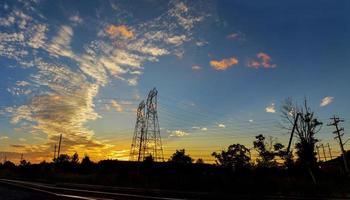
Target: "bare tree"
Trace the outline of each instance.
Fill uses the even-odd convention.
[[[282,124],[285,129],[291,130],[296,121],[295,132],[295,137],[297,138],[297,142],[295,146],[296,150],[296,153],[298,157],[297,161],[300,165],[305,166],[310,169],[316,166],[316,162],[317,162],[315,150],[315,144],[319,141],[315,138],[315,134],[321,130],[322,126],[322,122],[318,121],[317,117],[315,117],[314,113],[308,105],[307,99],[305,97],[303,104],[299,105],[290,98],[286,98],[282,103],[281,110]]]

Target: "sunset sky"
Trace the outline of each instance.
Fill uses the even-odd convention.
[[[281,119],[279,111],[282,100],[290,96],[300,103],[306,96],[314,112],[325,125],[317,137],[324,143],[330,143],[334,155],[339,154],[339,147],[332,134],[333,128],[325,126],[334,114],[344,118],[345,140],[350,137],[350,58],[350,2],[345,0],[296,1],[260,0],[253,1],[235,0],[213,1],[158,1],[154,0],[86,1],[10,0],[0,2],[0,157],[2,163],[4,157],[17,162],[22,152],[26,160],[33,162],[52,159],[54,146],[61,132],[63,136],[62,153],[88,155],[95,161],[102,159],[128,159],[136,116],[135,111],[139,102],[147,97],[147,93],[155,86],[158,91],[158,111],[165,158],[169,157],[176,149],[184,148],[194,159],[201,158],[208,162],[213,162],[212,152],[221,150],[234,143],[242,143],[251,149],[255,134],[261,134],[274,137],[285,145],[290,134],[278,126]],[[349,149],[350,141],[345,147]]]

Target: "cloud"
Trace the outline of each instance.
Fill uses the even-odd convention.
[[[22,142],[28,141],[24,138],[19,138],[18,140]]]
[[[192,65],[192,70],[194,71],[198,71],[202,69],[202,67],[198,65]]]
[[[25,146],[23,145],[11,144],[10,147],[17,148],[25,148]]]
[[[251,123],[255,121],[252,119],[247,120]]]
[[[272,103],[270,105],[265,108],[265,111],[268,113],[275,113],[276,112],[275,105],[276,104]]]
[[[228,35],[227,36],[226,38],[230,40],[235,40],[239,38],[240,34],[238,33],[232,33]]]
[[[202,16],[195,16],[190,13],[191,8],[187,6],[184,2],[178,1],[173,1],[172,4],[173,4],[173,8],[168,11],[169,15],[177,19],[177,21],[181,27],[182,27],[186,30],[189,31],[193,28],[195,24],[203,20],[205,18]]]
[[[238,64],[238,59],[234,57],[230,57],[232,58],[224,59],[219,61],[215,60],[210,61],[210,64],[214,69],[219,70],[225,70],[231,66],[234,65]]]
[[[30,83],[26,81],[16,81],[16,85],[18,86],[22,86],[22,87],[30,85]]]
[[[168,44],[172,44],[178,46],[180,45],[187,40],[189,40],[186,37],[186,35],[180,35],[176,36],[173,36],[166,39],[166,41]]]
[[[190,134],[186,132],[181,130],[173,130],[175,131],[170,131],[171,134],[168,136],[173,137],[183,137],[188,135]]]
[[[275,64],[271,64],[271,58],[268,54],[261,52],[256,55],[258,59],[259,60],[252,59],[248,61],[248,67],[257,69],[262,67],[263,68],[274,68],[278,66]]]
[[[158,62],[161,56],[172,54],[177,56],[186,54],[183,47],[185,43],[193,40],[197,41],[192,31],[196,24],[203,20],[209,13],[199,12],[195,9],[203,6],[189,6],[179,1],[170,1],[168,10],[157,17],[140,23],[135,22],[132,26],[127,24],[119,25],[112,25],[107,21],[103,20],[103,13],[99,16],[99,20],[94,19],[94,12],[90,15],[89,22],[97,22],[88,26],[103,27],[99,32],[93,32],[86,33],[89,37],[80,38],[81,31],[76,31],[75,23],[83,23],[82,18],[78,15],[70,16],[68,24],[44,24],[50,21],[50,16],[45,16],[33,7],[33,9],[23,9],[6,12],[0,18],[0,50],[0,56],[13,61],[22,68],[32,67],[24,81],[13,82],[14,88],[9,87],[12,95],[19,95],[27,101],[22,105],[11,105],[6,110],[6,114],[10,115],[12,123],[16,130],[25,129],[28,134],[39,135],[45,140],[40,140],[41,144],[29,145],[24,146],[22,151],[35,157],[35,161],[41,161],[45,159],[58,139],[59,134],[63,132],[63,148],[65,152],[80,151],[98,157],[113,146],[95,138],[95,132],[85,124],[102,117],[95,110],[99,104],[95,105],[94,101],[99,93],[100,89],[111,83],[124,84],[135,86],[143,72],[145,62]],[[114,17],[126,21],[123,14],[127,13],[120,6]],[[118,109],[124,103],[116,100],[115,104],[111,102],[110,108]],[[96,30],[87,27],[87,31]],[[28,5],[35,2],[29,1]]]
[[[334,99],[334,97],[328,96],[324,97],[321,101],[320,106],[323,107],[328,105],[332,103]]]
[[[35,33],[33,35],[29,40],[28,45],[36,49],[37,49],[44,46],[45,42],[47,38],[46,37],[46,33],[48,30],[47,26],[42,24],[37,24],[39,25],[35,25],[34,30],[35,28]]]
[[[219,126],[218,127],[222,128],[226,128],[226,125],[221,123],[217,125]]]
[[[69,20],[74,23],[79,24],[83,22],[83,19],[77,14],[75,15],[73,15],[69,17]]]
[[[133,31],[130,30],[127,26],[123,25],[115,26],[117,25],[109,25],[105,30],[106,34],[111,38],[115,38],[119,36],[121,36],[125,38],[130,39],[134,37],[134,35]]]
[[[199,47],[207,45],[209,43],[206,41],[199,41],[195,42],[196,46],[200,46]]]
[[[10,138],[7,136],[0,136],[0,140],[6,140]]]
[[[70,26],[62,25],[59,29],[58,34],[52,39],[51,43],[48,47],[48,51],[54,56],[62,56],[71,58],[74,57],[74,53],[71,50],[70,44],[73,36],[73,30]]]
[[[205,127],[203,127],[199,130],[203,131],[207,131],[209,129]]]
[[[123,112],[123,108],[121,104],[120,104],[115,100],[111,100],[111,106],[118,112]]]

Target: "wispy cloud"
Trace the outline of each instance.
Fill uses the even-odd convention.
[[[265,108],[265,111],[268,113],[275,113],[276,112],[275,105],[276,104],[272,103],[270,105]]]
[[[123,108],[121,104],[120,104],[115,100],[111,100],[111,106],[118,112],[123,112]]]
[[[186,132],[181,130],[173,130],[175,131],[170,131],[170,135],[168,136],[173,137],[183,137],[188,135],[190,134]]]
[[[327,106],[333,102],[334,98],[335,97],[328,96],[324,97],[321,101],[320,106],[322,107]]]
[[[214,60],[210,61],[210,64],[214,69],[219,70],[225,70],[230,67],[234,65],[238,64],[238,59],[236,57],[232,57],[230,58],[224,59],[217,61],[219,60]]]
[[[260,68],[274,68],[278,66],[276,64],[271,64],[272,59],[271,58],[268,54],[261,52],[256,55],[257,57],[257,59],[250,59],[248,62],[248,67],[257,69]]]
[[[134,33],[127,26],[123,25],[109,25],[105,30],[108,36],[112,38],[114,38],[120,36],[124,37],[128,39],[130,39],[134,37]]]
[[[198,65],[192,65],[192,70],[194,71],[198,71],[202,69],[202,67]]]
[[[30,75],[22,82],[13,83],[17,90],[11,89],[13,95],[24,95],[28,103],[21,105],[12,105],[5,110],[11,117],[11,123],[18,128],[24,124],[29,133],[35,134],[42,133],[47,140],[37,145],[27,145],[23,148],[39,158],[44,158],[51,147],[57,140],[60,133],[64,133],[64,148],[68,151],[82,149],[97,155],[111,147],[111,145],[95,139],[93,130],[85,126],[86,123],[102,117],[96,110],[94,100],[99,93],[100,88],[106,86],[111,82],[116,80],[131,86],[137,85],[139,78],[143,73],[145,62],[157,62],[161,56],[172,54],[177,55],[185,55],[183,45],[187,42],[194,40],[193,28],[206,17],[206,12],[202,13],[180,1],[170,1],[168,10],[160,16],[145,22],[132,24],[122,23],[112,24],[99,18],[96,26],[98,30],[89,35],[96,35],[95,39],[90,37],[77,40],[79,32],[74,24],[86,25],[83,21],[81,16],[73,14],[66,20],[67,24],[48,24],[47,17],[42,15],[39,10],[32,9],[14,10],[7,15],[5,13],[0,19],[0,28],[5,31],[0,33],[0,56],[16,61],[23,68],[32,67]],[[110,107],[118,111],[123,111],[122,101],[111,102]],[[83,18],[87,22],[96,21],[91,14],[91,19]],[[90,27],[83,30],[94,30]],[[119,12],[122,8],[117,6]]]
[[[187,40],[189,39],[185,36],[187,35],[176,35],[171,37],[170,37],[166,39],[166,42],[170,44],[173,44],[177,46],[181,45],[181,44]]]
[[[10,138],[7,136],[0,136],[0,140],[6,140]]]

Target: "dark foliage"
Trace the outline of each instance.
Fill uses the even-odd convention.
[[[243,145],[239,144],[233,144],[228,147],[227,151],[221,151],[221,153],[213,152],[212,154],[216,159],[216,163],[221,166],[233,169],[234,170],[239,170],[247,168],[249,168],[250,165],[249,160],[250,162],[250,157],[249,153],[250,150]]]

